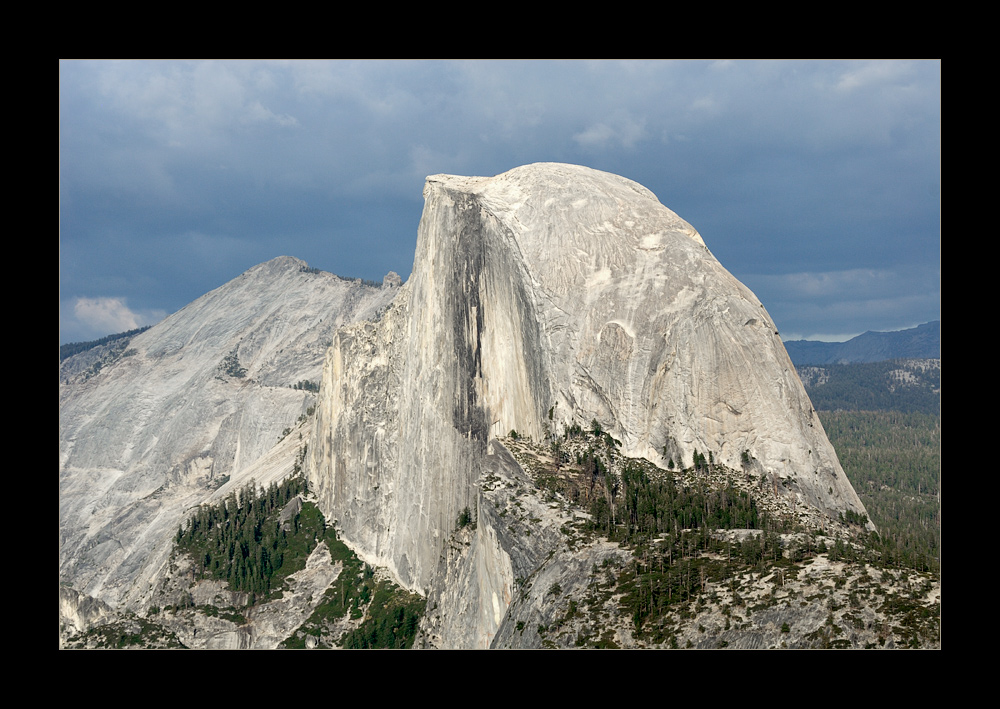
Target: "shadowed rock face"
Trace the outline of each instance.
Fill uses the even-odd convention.
[[[689,465],[696,450],[738,470],[747,451],[756,475],[768,475],[774,485],[827,512],[864,509],[842,469],[765,309],[753,294],[716,261],[696,230],[660,203],[649,190],[624,178],[577,166],[536,163],[490,178],[429,176],[412,276],[379,323],[360,323],[339,331],[327,356],[309,470],[325,512],[337,519],[345,535],[371,562],[387,566],[410,588],[427,591],[434,583],[445,542],[462,508],[477,504],[476,482],[484,469],[489,438],[513,430],[538,440],[575,422],[587,427],[594,418],[621,443],[625,455]]]

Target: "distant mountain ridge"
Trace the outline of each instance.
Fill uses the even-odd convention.
[[[796,366],[829,364],[866,363],[895,359],[935,359],[941,357],[940,330],[940,321],[932,321],[907,330],[888,332],[869,331],[845,342],[829,342],[802,340],[785,342],[784,345],[789,356]]]

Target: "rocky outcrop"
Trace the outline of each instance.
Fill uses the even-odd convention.
[[[94,626],[115,618],[115,610],[103,602],[67,587],[60,587],[59,592],[60,614],[60,643],[64,634],[82,632]]]
[[[165,565],[175,532],[193,506],[218,498],[253,478],[264,484],[288,474],[309,435],[301,436],[306,413],[315,401],[315,393],[297,386],[306,380],[318,385],[325,351],[338,328],[357,319],[371,317],[397,294],[396,279],[382,289],[314,270],[298,259],[281,257],[257,266],[133,338],[118,358],[81,376],[70,357],[60,368],[60,580],[113,606],[145,611],[149,596]]]
[[[480,479],[490,468],[487,448],[491,437],[515,430],[538,441],[573,424],[597,423],[622,443],[622,453],[665,465],[668,459],[689,466],[696,451],[734,469],[751,469],[779,491],[832,516],[843,510],[865,511],[842,469],[762,303],[712,256],[698,232],[636,183],[614,175],[571,165],[536,163],[488,179],[439,175],[428,177],[412,276],[380,321],[356,324],[337,333],[326,359],[308,472],[327,516],[336,519],[346,538],[368,562],[388,567],[405,587],[426,592],[434,589],[459,512],[478,503]],[[511,589],[504,562],[495,560],[481,567],[476,586]],[[490,617],[488,593],[479,604],[482,617]],[[476,544],[498,544],[477,533]],[[511,556],[512,541],[498,543]]]
[[[428,596],[428,612],[417,647],[440,648],[542,647],[543,641],[537,630],[539,625],[548,626],[563,609],[553,604],[550,589],[558,588],[560,593],[583,595],[594,566],[625,564],[631,553],[593,534],[584,540],[576,525],[585,525],[587,517],[559,496],[541,494],[532,479],[503,443],[493,440],[483,462],[484,472],[479,481],[479,494],[470,525],[448,536],[436,579]]]

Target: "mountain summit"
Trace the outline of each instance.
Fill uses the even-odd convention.
[[[319,381],[325,349],[338,327],[354,319],[370,317],[393,298],[397,289],[367,287],[309,267],[301,260],[284,255],[253,267],[230,282],[205,295],[133,338],[118,359],[79,371],[75,361],[87,359],[87,352],[60,363],[60,577],[74,587],[115,607],[146,608],[153,585],[168,561],[172,536],[193,507],[221,497],[253,476],[260,485],[292,472],[295,450],[287,440],[282,455],[275,455],[275,442],[311,405],[315,396],[296,384]]]
[[[601,524],[609,536],[639,516],[623,496],[639,479],[672,486],[675,475],[716,475],[723,508],[757,493],[790,524],[868,524],[865,509],[846,477],[764,306],[718,262],[696,230],[633,180],[579,166],[540,162],[492,177],[428,176],[412,274],[404,285],[391,273],[381,286],[337,278],[286,256],[257,266],[114,350],[114,357],[90,367],[76,354],[60,366],[60,565],[62,618],[79,628],[118,609],[154,615],[168,602],[175,612],[166,623],[190,646],[273,647],[292,636],[314,643],[350,630],[322,618],[299,633],[319,603],[347,604],[345,585],[327,588],[338,572],[324,538],[311,540],[308,565],[264,611],[218,584],[201,585],[194,572],[207,556],[185,567],[172,546],[199,505],[221,502],[250,481],[261,487],[303,468],[320,512],[357,556],[428,600],[420,644],[426,647],[541,647],[544,629],[556,626],[554,596],[581,597],[600,569],[628,569],[628,550],[595,535]],[[688,517],[665,528],[684,556]],[[639,630],[648,604],[639,604],[632,628]],[[219,609],[240,603],[254,610],[246,615]],[[707,485],[678,477],[678,489]],[[580,500],[608,503],[585,509]],[[684,585],[690,599],[691,564]]]
[[[620,452],[665,467],[670,460],[686,467],[698,452],[738,471],[752,461],[755,476],[765,476],[783,493],[832,517],[845,510],[865,515],[761,301],[719,264],[694,228],[660,203],[648,189],[622,177],[575,165],[532,164],[491,178],[436,175],[427,178],[415,260],[410,280],[379,323],[364,322],[339,330],[327,355],[307,471],[325,514],[338,520],[345,536],[370,563],[389,568],[404,586],[425,592],[441,583],[440,561],[450,532],[463,509],[478,509],[477,554],[485,559],[471,588],[488,589],[475,610],[480,637],[492,637],[513,586],[514,541],[491,527],[489,505],[480,492],[482,478],[500,464],[491,459],[509,431],[542,442],[574,426],[595,424],[620,443]]]

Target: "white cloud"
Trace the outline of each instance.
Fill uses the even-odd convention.
[[[583,146],[590,146],[601,147],[610,141],[614,134],[613,130],[604,123],[598,123],[573,136],[575,140]]]
[[[574,140],[583,147],[596,148],[600,149],[620,146],[626,148],[631,148],[646,135],[644,119],[635,119],[625,111],[617,111],[608,120],[595,123],[573,136]]]
[[[269,124],[286,127],[299,125],[295,116],[273,110],[267,106],[274,100],[275,80],[269,75],[261,77],[270,67],[253,62],[187,61],[91,62],[96,69],[95,82],[106,103],[103,109],[118,119],[123,118],[138,122],[144,132],[162,145],[177,147],[202,147],[213,144],[238,125]]]
[[[140,327],[138,316],[128,308],[123,300],[118,298],[78,298],[74,307],[74,314],[83,324],[95,330],[106,330],[111,333],[124,331]]]
[[[720,106],[718,101],[713,96],[705,96],[696,99],[691,103],[691,107],[693,110],[714,113],[718,112]]]
[[[910,63],[884,60],[879,60],[864,65],[857,69],[843,73],[836,85],[837,90],[847,92],[873,85],[881,85],[897,81],[911,72]]]
[[[805,335],[798,333],[781,334],[782,343],[791,341],[804,340],[830,342],[845,342],[863,333],[857,332],[850,333],[809,333]]]
[[[241,121],[244,123],[274,123],[283,127],[293,127],[298,125],[298,120],[293,116],[285,114],[278,115],[273,112],[261,104],[260,101],[255,101],[246,107]]]
[[[78,325],[70,329],[95,337],[127,331],[155,323],[165,317],[164,311],[140,313],[130,309],[123,298],[107,297],[87,298],[81,297],[76,299],[73,305],[73,313]]]
[[[769,280],[792,297],[803,298],[827,298],[833,296],[860,298],[876,296],[899,286],[900,277],[898,273],[886,270],[870,269],[850,269],[850,270],[827,272],[805,272],[786,274],[778,276],[764,276],[763,280]]]

